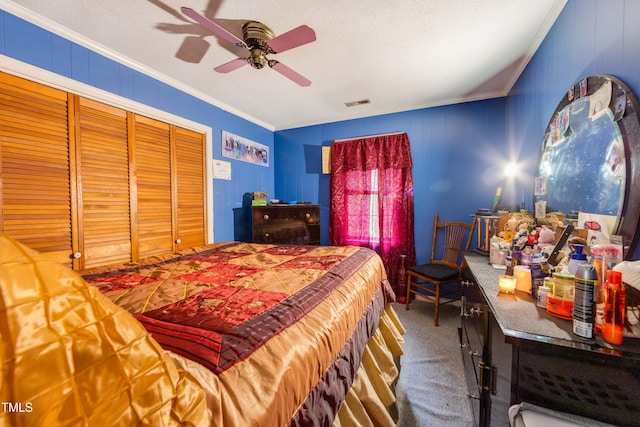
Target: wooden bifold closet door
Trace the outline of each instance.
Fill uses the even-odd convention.
[[[39,251],[49,253],[54,259],[78,269],[124,262],[206,243],[205,139],[203,134],[138,115],[134,113],[0,72],[0,230]]]
[[[0,189],[0,223],[2,231],[37,250],[50,253],[52,257],[62,262],[69,263],[72,252],[72,194],[76,191],[71,179],[70,158],[74,156],[70,151],[68,127],[68,96],[66,92],[53,89],[5,74],[0,74],[0,170],[2,178]]]
[[[176,192],[178,196],[175,200],[178,205],[173,208],[178,214],[173,216],[177,221],[176,227],[180,242],[177,246],[186,248],[206,244],[206,235],[203,231],[207,229],[206,220],[206,178],[204,143],[204,135],[190,130],[178,127],[173,127],[174,133],[175,149],[174,174],[176,178],[174,182],[177,186]]]
[[[134,203],[134,209],[137,213],[138,221],[138,229],[137,238],[140,258],[171,251],[173,246],[172,197],[172,187],[170,133],[169,125],[158,121],[136,116],[133,122],[132,141],[133,156],[132,161],[136,177],[137,199]]]
[[[130,209],[130,193],[127,112],[117,108],[79,97],[74,97],[74,117],[72,121],[75,125],[76,147],[76,171],[78,190],[78,251],[85,267],[130,261],[132,257]]]

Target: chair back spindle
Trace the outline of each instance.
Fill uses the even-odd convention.
[[[436,213],[434,223],[434,230],[432,244],[431,263],[441,263],[455,267],[460,268],[462,264],[462,252],[468,251],[470,246],[476,224],[476,218],[474,218],[471,224],[457,221],[439,222],[439,218]],[[436,260],[437,242],[438,234],[440,234],[442,245],[442,256]]]

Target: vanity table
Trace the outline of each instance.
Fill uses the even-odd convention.
[[[464,300],[461,312],[462,324],[460,335],[470,395],[474,403],[478,426],[508,426],[508,406],[524,401],[559,411],[571,413],[621,426],[640,426],[640,339],[626,339],[622,346],[611,346],[598,336],[595,340],[582,339],[572,333],[572,322],[554,317],[538,306],[528,294],[518,291],[513,296],[498,293],[498,276],[505,272],[491,267],[487,257],[467,252],[465,259],[471,273],[469,279],[480,297],[473,301],[469,298]]]
[[[598,336],[593,340],[582,339],[572,333],[572,322],[554,317],[538,306],[528,294],[518,291],[513,295],[499,294],[498,277],[504,270],[496,270],[481,251],[464,255],[468,268],[464,273],[461,315],[460,342],[472,406],[479,426],[509,426],[508,411],[510,405],[524,402],[621,426],[640,426],[640,338],[626,338],[622,346],[611,346]],[[562,96],[543,136],[534,181],[534,203],[537,218],[551,212],[592,214],[579,228],[587,230],[589,242],[605,227],[613,234],[622,236],[625,259],[633,259],[640,236],[640,192],[634,191],[640,180],[640,106],[635,96],[623,82],[613,76],[597,75],[587,77],[572,85]]]

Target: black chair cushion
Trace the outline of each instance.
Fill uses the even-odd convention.
[[[421,275],[426,276],[435,280],[440,281],[454,280],[458,278],[459,273],[457,269],[446,265],[440,264],[421,264],[423,265],[412,266],[409,270]]]

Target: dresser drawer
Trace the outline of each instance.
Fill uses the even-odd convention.
[[[320,245],[320,212],[319,205],[304,205],[269,206],[260,206],[252,207],[252,233],[253,241],[257,243],[309,244],[314,245]]]
[[[483,309],[487,306],[477,303],[469,302],[464,296],[461,301],[461,326],[459,329],[461,351],[468,393],[474,419],[474,425],[480,425],[480,409],[482,402],[482,388],[481,372],[483,364]]]
[[[320,222],[319,206],[315,205],[293,205],[291,206],[285,206],[273,207],[269,206],[263,207],[253,207],[253,222],[254,226],[258,226],[284,220],[294,221],[299,220],[307,224],[319,224]]]

